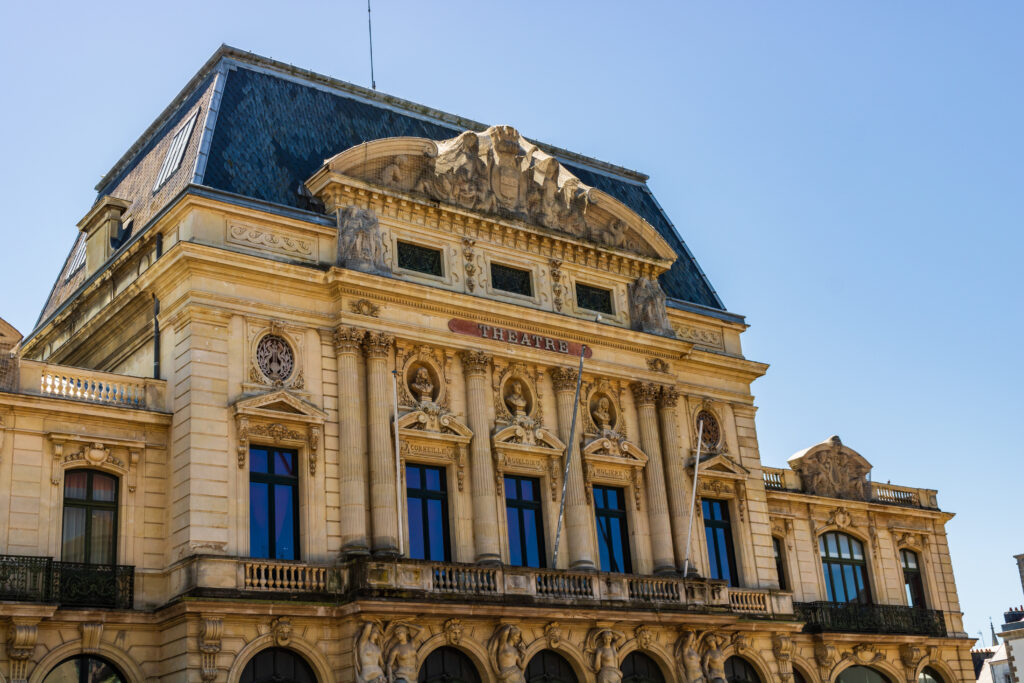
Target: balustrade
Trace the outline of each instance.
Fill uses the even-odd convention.
[[[258,561],[249,561],[244,564],[244,590],[323,592],[328,588],[328,568],[295,563],[281,563]]]
[[[872,483],[872,497],[874,501],[891,504],[909,506],[920,506],[921,502],[917,490],[888,484]]]
[[[495,594],[499,592],[498,572],[496,569],[438,563],[433,565],[431,571],[432,589],[439,592],[479,594]]]
[[[737,612],[760,614],[770,614],[768,597],[767,593],[757,591],[737,589],[729,589],[729,602],[732,609]]]
[[[776,490],[785,490],[785,470],[774,468],[764,467],[763,472],[764,488]]]
[[[633,578],[629,579],[629,593],[630,599],[638,600],[664,602],[672,602],[679,603],[681,600],[680,581],[676,579]]]
[[[577,598],[592,599],[596,597],[594,593],[594,578],[592,574],[538,571],[535,576],[536,592],[538,596],[553,598]]]
[[[80,368],[75,368],[21,359],[19,366],[19,378],[13,390],[28,393],[38,393],[39,395],[128,408],[159,410],[164,408],[165,381],[161,380],[141,378]]]

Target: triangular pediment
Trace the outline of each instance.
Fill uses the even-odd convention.
[[[584,183],[556,158],[545,152],[510,126],[493,126],[483,131],[466,131],[456,137],[441,141],[409,137],[384,138],[359,145],[333,156],[306,184],[311,193],[321,198],[330,211],[340,207],[332,206],[332,193],[325,191],[337,177],[346,177],[462,209],[507,219],[520,220],[568,237],[669,262],[678,256],[652,225],[618,199]]]
[[[734,479],[746,479],[750,474],[749,470],[738,464],[725,455],[721,454],[717,454],[701,460],[698,476],[716,476]]]
[[[274,391],[242,399],[235,403],[235,415],[254,415],[272,418],[297,420],[304,422],[323,422],[327,417],[326,413],[284,389]]]

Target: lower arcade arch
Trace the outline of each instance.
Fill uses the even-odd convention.
[[[620,667],[622,675],[622,683],[666,683],[666,678],[656,661],[642,652],[634,651],[625,656]]]
[[[93,655],[77,655],[64,660],[50,670],[43,679],[43,683],[127,683],[128,679],[124,676],[116,665],[104,658]]]
[[[481,678],[475,666],[470,658],[458,649],[451,647],[439,647],[431,652],[425,659],[420,668],[418,676],[418,683],[481,683]]]
[[[919,674],[917,679],[918,683],[945,683],[945,678],[936,670],[930,666],[926,666]]]
[[[298,653],[289,649],[278,647],[270,647],[262,650],[255,654],[246,664],[239,679],[239,683],[318,683],[312,668],[308,662]]]
[[[735,655],[729,657],[726,661],[724,667],[727,683],[762,683],[762,679],[753,665],[744,658]]]
[[[536,654],[529,662],[526,668],[525,675],[526,683],[578,683],[578,679],[574,670],[569,661],[554,651],[546,649]]]
[[[885,675],[875,669],[864,666],[856,665],[843,670],[836,678],[836,683],[891,683],[890,679]]]

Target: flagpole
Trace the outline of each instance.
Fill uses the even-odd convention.
[[[691,505],[688,526],[683,573],[683,577],[687,578],[690,559],[690,549],[693,521],[695,510],[700,457],[702,442],[703,418],[698,422],[698,442],[695,460],[693,479],[693,488],[691,498]]]
[[[581,387],[582,372],[586,345],[581,343],[577,380],[569,440],[566,445],[566,451],[562,482],[562,490],[552,562],[552,568],[558,568],[557,564],[562,526],[565,506],[567,482],[574,440]]]

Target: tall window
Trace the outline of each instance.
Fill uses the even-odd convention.
[[[820,537],[819,544],[828,601],[838,603],[848,603],[871,604],[865,556],[862,543],[854,538],[840,532],[829,532]]]
[[[785,570],[785,566],[781,539],[773,536],[773,549],[779,584],[780,590],[788,590]]]
[[[446,473],[443,468],[412,464],[406,464],[407,501],[409,537],[409,557],[413,559],[423,559],[439,561],[450,561],[450,549]]]
[[[544,542],[539,480],[531,478],[508,476],[504,478],[504,485],[509,542],[509,557],[511,565],[544,568],[546,559]]]
[[[65,475],[62,542],[62,561],[95,564],[114,564],[116,555],[118,481],[114,476],[91,470],[70,470]]]
[[[738,577],[729,510],[727,501],[708,499],[702,499],[702,508],[709,561],[709,572],[710,578],[724,580],[731,586],[738,586]]]
[[[250,553],[251,557],[290,560],[299,559],[298,485],[298,460],[296,451],[259,447],[250,447]]]
[[[605,571],[627,573],[632,572],[624,491],[620,488],[593,486],[593,492],[600,559],[600,568]]]
[[[907,600],[907,604],[912,607],[925,608],[924,590],[921,572],[917,554],[911,550],[905,549],[901,549],[900,554]]]

